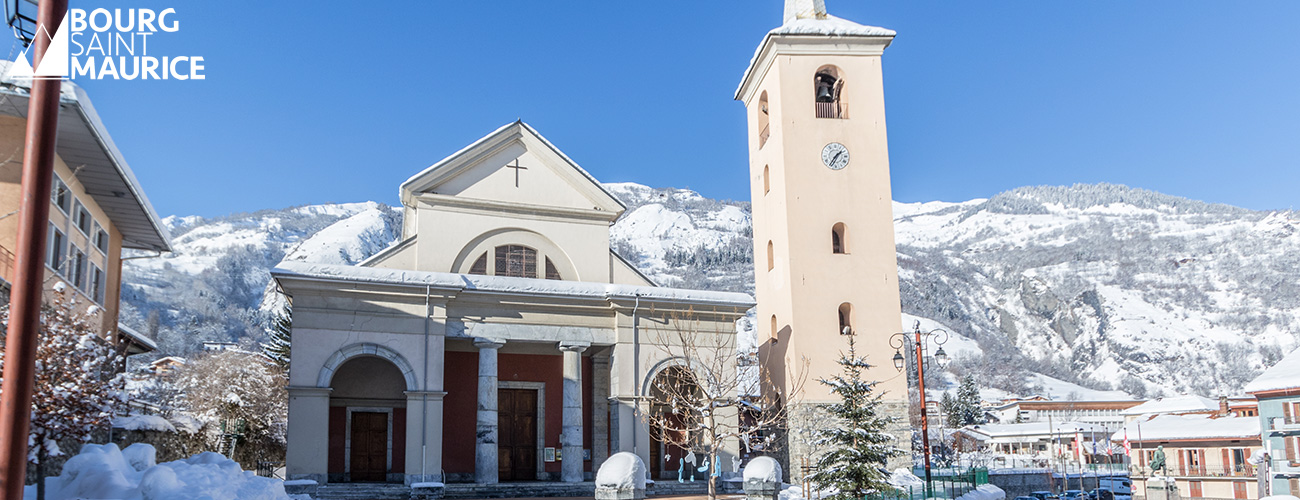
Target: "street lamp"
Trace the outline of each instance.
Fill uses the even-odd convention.
[[[925,367],[924,356],[929,343],[939,346],[933,356],[936,363],[942,368],[946,367],[950,359],[941,347],[948,339],[948,334],[945,330],[939,329],[923,332],[920,327],[920,321],[915,321],[913,332],[902,332],[893,334],[890,339],[890,345],[896,349],[896,353],[893,359],[896,369],[901,372],[904,367],[904,357],[901,353],[902,348],[908,347],[915,351],[918,382],[924,465],[927,494],[931,487],[931,454],[929,446],[928,431],[927,405],[924,378],[924,371]],[[908,336],[913,335],[914,339]]]

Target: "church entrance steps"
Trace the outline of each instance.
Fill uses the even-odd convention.
[[[499,499],[552,498],[594,498],[594,482],[574,483],[552,482],[515,482],[494,484],[456,483],[447,484],[445,490],[445,499]],[[679,483],[672,480],[662,480],[647,486],[647,495],[653,497],[706,496],[708,485],[705,481]],[[739,482],[729,481],[719,481],[720,493],[737,493],[741,491]]]
[[[402,484],[378,483],[329,483],[319,487],[314,498],[318,500],[409,500],[411,496],[411,488]]]

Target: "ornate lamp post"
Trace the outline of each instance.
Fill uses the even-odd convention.
[[[927,404],[924,379],[925,363],[925,354],[928,350],[928,344],[932,343],[938,347],[933,356],[936,363],[942,368],[947,365],[950,359],[941,347],[948,339],[948,334],[945,330],[939,329],[923,332],[920,328],[920,321],[914,323],[914,332],[902,332],[893,334],[890,339],[890,345],[897,350],[893,360],[896,369],[901,372],[905,365],[905,359],[900,350],[906,348],[911,349],[915,352],[919,394],[921,425],[925,475],[927,494],[931,488],[931,454],[929,445],[928,432]]]

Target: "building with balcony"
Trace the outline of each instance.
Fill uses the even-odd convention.
[[[1296,349],[1245,386],[1245,391],[1258,399],[1258,420],[1263,448],[1268,457],[1265,473],[1268,479],[1266,487],[1272,490],[1266,494],[1280,495],[1285,494],[1300,496],[1300,415],[1300,349]]]
[[[1132,448],[1131,474],[1135,491],[1145,491],[1146,481],[1158,473],[1149,467],[1156,451],[1164,451],[1166,465],[1161,474],[1175,479],[1181,497],[1236,499],[1259,498],[1254,467],[1249,461],[1251,455],[1261,447],[1259,436],[1259,418],[1218,413],[1177,414],[1160,414],[1135,418],[1109,437],[1113,442],[1121,445],[1127,438]]]
[[[108,340],[126,347],[128,354],[153,350],[153,341],[118,325],[123,248],[162,252],[170,250],[169,236],[83,89],[67,81],[62,86],[54,175],[51,194],[44,286],[46,298],[51,298],[56,283],[65,282],[77,299],[77,308],[96,311],[98,326]],[[28,87],[24,81],[0,80],[0,187],[0,298],[7,302],[14,262],[13,255],[18,232],[22,163],[28,105]],[[0,74],[7,72],[9,62],[0,62]]]

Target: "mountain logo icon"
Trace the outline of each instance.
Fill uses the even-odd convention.
[[[4,79],[34,79],[38,80],[59,79],[67,79],[69,75],[69,36],[67,26],[69,16],[65,15],[63,20],[52,36],[43,24],[36,28],[35,38],[43,37],[49,41],[46,51],[40,64],[35,68],[29,63],[27,54],[31,49],[32,45],[20,53],[7,72]]]

